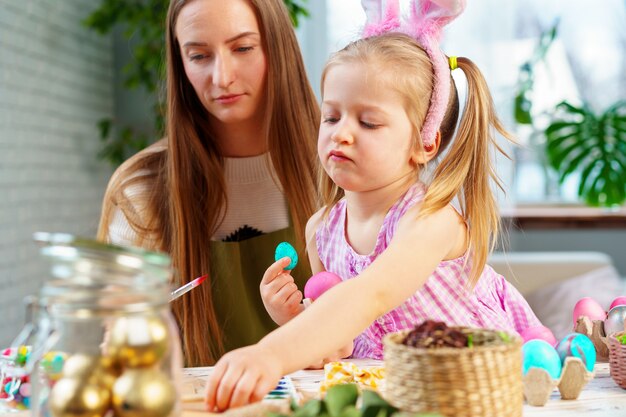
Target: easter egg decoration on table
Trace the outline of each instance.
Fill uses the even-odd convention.
[[[305,285],[304,290],[304,296],[312,301],[316,300],[320,296],[329,289],[336,285],[342,281],[341,277],[331,272],[326,271],[322,271],[310,277]]]
[[[547,341],[550,345],[555,346],[557,341],[554,335],[551,330],[547,327],[541,325],[529,327],[522,331],[520,334],[524,342],[537,339]]]
[[[558,353],[554,347],[544,340],[538,339],[527,341],[522,347],[523,357],[523,373],[525,376],[531,368],[537,368],[545,370],[554,381],[560,377],[562,369],[562,363]]]
[[[604,331],[606,336],[611,336],[609,335],[616,333],[625,331],[626,313],[626,305],[619,305],[610,309],[610,310],[604,322]]]
[[[564,337],[557,345],[557,351],[562,362],[568,357],[575,357],[580,358],[588,371],[592,373],[596,362],[596,350],[590,338],[585,335],[578,333],[571,333]]]
[[[289,265],[284,268],[287,270],[291,270],[295,268],[298,262],[298,257],[297,252],[293,246],[287,242],[282,242],[277,245],[275,252],[275,262],[285,257],[289,257],[290,261]]]
[[[606,317],[606,313],[602,306],[598,302],[588,296],[579,300],[575,305],[573,311],[573,321],[574,325],[576,325],[578,318],[582,316],[588,317],[591,320],[604,320]]]
[[[626,296],[619,296],[612,301],[609,308],[609,311],[615,307],[617,306],[626,305]]]

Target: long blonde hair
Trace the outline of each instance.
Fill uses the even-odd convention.
[[[221,221],[219,214],[227,209],[226,185],[223,172],[223,160],[208,122],[209,117],[185,74],[175,30],[178,16],[189,0],[172,0],[169,6],[166,25],[167,95],[167,136],[162,142],[136,155],[123,164],[112,177],[105,195],[98,235],[99,239],[107,240],[115,207],[120,209],[138,236],[134,244],[169,253],[182,284],[210,271],[209,258],[210,239]],[[319,108],[307,78],[299,48],[288,14],[282,0],[248,0],[257,17],[268,65],[264,106],[265,116],[262,137],[267,137],[272,162],[288,201],[290,215],[296,234],[298,249],[304,251],[304,226],[317,207],[314,176],[315,156],[315,141],[319,120]],[[210,281],[171,306],[181,328],[186,366],[211,365],[223,352],[223,336],[215,313]]]
[[[494,248],[499,228],[499,215],[496,201],[490,186],[492,181],[502,188],[494,168],[491,156],[492,149],[504,153],[495,140],[493,128],[508,139],[512,139],[497,118],[491,96],[483,76],[473,62],[466,58],[458,57],[458,66],[465,74],[468,83],[467,98],[456,136],[453,140],[459,113],[458,93],[453,79],[447,110],[440,128],[441,138],[439,154],[450,144],[450,149],[436,167],[420,210],[420,216],[425,216],[443,208],[451,202],[456,195],[460,198],[465,219],[470,226],[468,232],[471,268],[468,286],[474,287],[485,265],[489,252]],[[335,66],[348,63],[355,63],[375,66],[392,82],[388,84],[404,98],[406,112],[411,122],[414,133],[414,146],[423,151],[423,144],[419,134],[427,112],[432,91],[433,79],[432,63],[426,53],[413,38],[399,33],[390,33],[354,41],[333,55],[327,63],[322,76],[322,92],[325,78],[329,70]],[[343,192],[324,171],[320,170],[318,179],[322,202],[328,209],[343,197]]]

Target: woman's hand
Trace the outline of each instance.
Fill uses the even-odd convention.
[[[229,408],[241,406],[262,400],[266,394],[276,387],[283,374],[281,362],[271,351],[264,350],[258,344],[234,350],[226,354],[219,360],[207,381],[205,400],[209,411],[222,411]]]
[[[271,318],[279,325],[283,325],[302,311],[303,307],[301,304],[303,297],[290,273],[284,269],[290,262],[289,258],[285,257],[272,264],[266,271],[260,284],[260,292],[265,307]]]

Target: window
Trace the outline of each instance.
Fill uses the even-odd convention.
[[[442,48],[447,54],[469,57],[479,66],[489,84],[499,116],[508,128],[522,142],[523,147],[506,146],[507,150],[514,158],[513,163],[501,157],[497,159],[498,171],[508,190],[508,200],[499,195],[501,204],[577,201],[577,177],[569,177],[562,187],[558,185],[556,174],[546,166],[541,131],[547,124],[545,114],[564,98],[574,103],[588,102],[595,110],[602,111],[620,99],[626,99],[626,28],[623,24],[626,19],[626,4],[621,0],[604,0],[598,3],[585,0],[552,0],[548,2],[537,0],[482,0],[468,2],[465,12],[447,28]],[[318,17],[308,30],[312,39],[321,39],[312,33],[323,31],[326,42],[325,55],[342,47],[359,36],[365,17],[359,0],[325,0],[325,19]],[[531,57],[541,33],[552,25],[559,18],[557,38],[551,47],[544,63],[536,67],[533,101],[533,111],[538,124],[532,128],[516,125],[513,118],[513,105],[520,65]],[[464,78],[455,71],[454,75],[463,101]],[[314,64],[318,76],[323,65],[322,52]],[[316,87],[320,79],[311,77],[312,83]],[[401,2],[404,11],[408,2]]]

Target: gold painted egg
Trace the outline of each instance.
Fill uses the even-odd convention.
[[[48,403],[52,417],[99,417],[103,416],[111,406],[111,395],[110,391],[101,385],[87,382],[84,380],[73,378],[61,378],[56,382],[49,395]]]
[[[164,356],[168,350],[170,334],[166,323],[158,316],[132,316],[130,317],[122,317],[116,320],[111,329],[105,349],[107,355],[120,365],[124,367],[145,367],[157,364]]]
[[[150,368],[137,368],[135,369],[127,369],[116,381],[113,387],[113,394],[112,401],[114,410],[117,417],[165,417],[170,414],[175,404],[176,398],[176,393],[174,385],[164,373],[156,369]]]
[[[72,378],[100,384],[111,389],[114,382],[119,373],[114,367],[111,359],[104,357],[95,355],[91,355],[83,353],[75,353],[68,357],[63,367],[62,373],[64,378]]]

